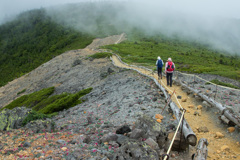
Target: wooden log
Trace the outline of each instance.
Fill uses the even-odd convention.
[[[182,128],[183,134],[185,138],[190,145],[195,146],[197,143],[197,138],[195,134],[192,130],[191,128],[185,119],[183,119],[183,125],[182,125],[183,127]],[[178,121],[180,120],[182,114],[180,110],[176,104],[172,102],[170,102],[170,107],[172,110]]]
[[[240,127],[240,118],[225,107],[220,103],[217,102],[213,99],[203,94],[199,91],[188,86],[179,81],[178,81],[182,86],[187,88],[198,95],[199,96],[204,100],[206,101],[213,106],[217,108],[221,111],[221,114],[228,118],[230,120],[234,123],[239,127]]]
[[[197,138],[195,134],[192,130],[191,128],[185,119],[183,121],[183,134],[185,138],[190,145],[195,146],[197,143]],[[181,112],[177,105],[174,102],[170,101],[169,105],[173,112],[176,117],[177,120],[179,121],[181,118],[182,113]],[[165,88],[160,85],[157,80],[154,79],[155,82],[157,86],[158,86],[165,96],[166,101],[167,100],[169,96],[166,91]]]
[[[208,151],[207,147],[208,145],[207,139],[203,138],[201,138],[198,143],[197,150],[196,149],[196,154],[193,154],[192,159],[195,160],[205,160],[207,159]]]

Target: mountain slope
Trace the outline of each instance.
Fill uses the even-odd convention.
[[[23,75],[34,69],[43,63],[48,61],[54,57],[68,50],[74,49],[78,49],[83,48],[91,42],[93,38],[91,36],[81,33],[69,28],[70,29],[64,28],[64,27],[53,22],[44,9],[34,10],[20,14],[16,20],[12,21],[0,26],[0,87],[15,78]]]

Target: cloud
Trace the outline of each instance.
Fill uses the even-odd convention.
[[[229,0],[231,1],[225,0],[180,0],[182,1],[176,0],[124,0],[133,3],[138,4],[137,7],[145,7],[145,9],[145,10],[150,9],[150,11],[152,7],[160,8],[164,7],[175,11],[184,12],[188,14],[199,14],[205,16],[217,16],[235,18],[240,18],[239,10],[240,2],[239,0]],[[103,0],[5,0],[0,0],[0,22],[2,22],[6,17],[14,15],[27,10],[44,7],[69,3],[75,3],[85,1],[89,1],[93,2],[100,1],[105,1]],[[111,1],[122,1],[120,0],[108,0]],[[147,8],[144,6],[146,5],[149,7]]]
[[[160,31],[169,36],[177,35],[176,34],[191,40],[196,40],[200,42],[207,43],[215,48],[226,50],[234,54],[240,50],[239,43],[240,45],[240,12],[239,8],[240,4],[239,0],[182,0],[130,0],[122,0],[126,4],[123,11],[120,7],[116,12],[116,19],[123,19],[140,27],[149,32]],[[3,1],[0,2],[0,24],[6,20],[11,16],[27,10],[69,3],[75,3],[85,1],[97,2],[102,0],[24,0],[13,0]],[[111,1],[122,1],[120,0],[108,0]],[[68,17],[72,19],[75,17]],[[93,30],[94,26],[92,26]]]
[[[0,24],[3,23],[10,18],[11,18],[20,13],[25,11],[38,8],[42,8],[57,5],[69,3],[73,3],[85,1],[83,0],[1,0],[0,3]]]
[[[127,17],[129,20],[129,22],[133,22],[147,31],[160,31],[169,36],[173,36],[177,35],[181,37],[192,40],[204,43],[214,48],[224,50],[229,52],[233,54],[239,53],[240,49],[239,42],[240,44],[240,11],[237,6],[240,6],[240,1],[231,1],[231,3],[228,1],[206,0],[198,1],[183,0],[179,1],[175,0],[171,0],[165,1],[159,0],[157,1],[143,1],[136,3],[137,1],[132,2],[128,7],[127,11],[123,13],[123,17]]]

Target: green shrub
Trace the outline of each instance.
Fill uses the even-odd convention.
[[[16,107],[20,107],[24,106],[28,108],[31,108],[38,104],[40,102],[47,98],[53,93],[55,88],[53,87],[49,87],[51,88],[46,88],[36,92],[32,93],[28,95],[24,95],[18,98],[3,108],[12,109]]]
[[[32,108],[32,109],[37,111],[42,109],[48,105],[49,105],[60,99],[61,99],[69,95],[68,93],[63,93],[63,94],[51,96],[48,98],[43,100]]]
[[[24,93],[26,90],[27,89],[23,89],[23,90],[17,93],[17,95]]]
[[[56,87],[49,87],[51,88],[46,88],[39,91],[35,92],[31,94],[29,94],[29,98],[26,100],[25,105],[26,107],[31,108],[33,107],[45,99],[46,99],[54,92],[55,88]]]
[[[59,113],[54,112],[56,113],[48,114],[46,114],[40,113],[36,111],[32,110],[32,112],[31,110],[27,117],[26,116],[22,123],[22,126],[24,126],[28,123],[32,121],[38,120],[41,119],[43,120],[47,118],[50,118],[58,114]]]
[[[88,88],[88,89],[81,90],[81,91],[75,94],[70,94],[57,100],[43,108],[44,109],[39,110],[39,112],[46,114],[51,114],[49,113],[57,112],[61,111],[65,109],[68,109],[78,104],[82,103],[82,100],[79,100],[79,98],[91,92],[92,88]]]
[[[6,106],[1,109],[2,110],[6,108],[8,109],[12,109],[16,107],[19,107],[24,106],[25,103],[24,102],[28,99],[28,95],[24,95],[20,97],[15,100]]]
[[[19,107],[24,106],[30,108],[35,111],[41,113],[41,114],[37,116],[42,116],[43,112],[45,114],[50,114],[67,109],[68,109],[78,104],[82,103],[82,100],[79,100],[79,98],[91,92],[92,88],[85,89],[78,92],[74,94],[65,93],[58,95],[50,96],[54,91],[54,87],[50,87],[50,88],[43,89],[39,91],[32,93],[31,94],[22,96],[18,98],[8,105],[3,108],[2,107],[2,111],[5,108],[12,109],[16,107]]]
[[[41,119],[45,119],[51,117],[45,114],[39,113],[33,110],[31,111],[30,112],[27,117],[23,120],[22,125],[23,126],[24,126],[28,123],[35,120]]]
[[[102,53],[97,53],[90,56],[88,56],[94,59],[104,58],[112,56],[112,53],[104,52],[100,52]]]

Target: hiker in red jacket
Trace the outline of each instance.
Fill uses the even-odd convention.
[[[171,58],[168,58],[168,60],[165,65],[165,70],[167,81],[167,85],[171,85],[169,86],[172,87],[172,78],[173,72],[175,68],[175,67],[174,63],[173,63]]]

